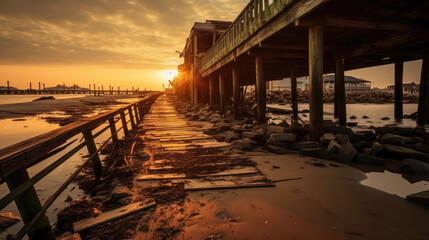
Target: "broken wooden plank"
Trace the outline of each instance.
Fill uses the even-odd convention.
[[[172,166],[149,166],[149,171],[155,171],[166,170],[170,170],[175,168]]]
[[[271,182],[267,181],[256,181],[242,182],[226,181],[227,180],[210,181],[186,180],[184,185],[184,189],[187,190],[203,190],[218,189],[239,188],[260,187],[271,187],[275,186],[275,184]]]
[[[152,202],[146,203],[140,202],[132,204],[116,209],[103,213],[97,216],[81,220],[73,223],[73,228],[75,232],[80,232],[84,230],[89,229],[100,224],[110,221],[115,220],[146,209],[156,205],[155,201],[150,201]]]
[[[82,239],[78,233],[73,233],[75,234],[59,239],[62,240],[82,240]]]
[[[207,176],[219,176],[238,175],[242,175],[259,173],[258,169],[250,166],[246,167],[238,166],[240,167],[234,167],[234,168],[219,172],[210,174],[202,175],[201,175],[202,177]]]
[[[186,175],[184,174],[178,174],[174,173],[172,174],[147,174],[141,175],[136,178],[137,181],[157,180],[162,180],[175,179],[179,179],[186,178]]]

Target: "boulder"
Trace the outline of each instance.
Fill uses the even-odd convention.
[[[287,128],[280,126],[268,126],[267,129],[268,132],[275,133],[282,133],[286,132],[285,129]]]
[[[252,140],[248,138],[244,138],[242,139],[233,141],[231,144],[231,147],[237,149],[244,151],[250,151],[256,146],[257,142]]]
[[[217,126],[217,132],[223,132],[229,130],[231,128],[231,124],[230,123],[226,123],[222,122],[215,125],[216,128]]]
[[[305,142],[299,142],[293,143],[292,148],[298,150],[304,148],[319,148],[320,146],[318,142],[312,141],[309,141]]]
[[[370,155],[375,156],[377,156],[383,149],[383,145],[376,141],[377,142],[374,142],[371,146],[371,150]]]
[[[398,159],[402,159],[411,158],[425,161],[429,160],[427,154],[417,151],[413,149],[401,146],[389,144],[383,144],[383,147],[388,156]]]
[[[358,142],[354,142],[353,145],[356,149],[360,149],[360,150],[364,148],[370,148],[372,146],[373,142],[364,141],[360,141]]]
[[[420,160],[410,159],[404,159],[402,162],[401,171],[402,171],[408,174],[415,175],[429,175],[429,164],[421,161]]]
[[[132,194],[127,186],[122,185],[118,184],[113,189],[110,195],[110,197],[111,201],[115,201],[122,198],[132,196]]]
[[[350,140],[350,142],[354,143],[355,142],[363,141],[365,137],[364,134],[358,133],[353,133],[348,135]]]
[[[429,155],[429,145],[427,145],[422,143],[418,143],[415,145],[415,149],[421,152],[428,153]]]
[[[247,130],[247,129],[239,125],[235,125],[231,127],[231,131],[232,130],[237,133],[241,133]]]
[[[191,121],[195,121],[199,120],[199,115],[197,114],[192,114],[189,120]]]
[[[21,220],[18,216],[16,216],[11,212],[7,212],[3,213],[0,213],[0,232],[2,232],[11,226],[15,224]]]
[[[203,128],[203,133],[207,135],[215,135],[217,131],[217,128],[215,127],[210,127],[212,128],[204,129]]]
[[[338,152],[339,154],[339,155],[344,163],[350,163],[357,154],[358,153],[353,144],[349,143],[344,143],[346,144],[342,145]]]
[[[242,136],[243,138],[258,139],[262,137],[262,135],[258,133],[252,132],[242,132]]]
[[[290,150],[289,150],[279,146],[275,145],[274,145],[269,144],[265,146],[266,149],[271,152],[278,154],[292,154],[297,152]]]
[[[292,133],[272,133],[269,137],[278,141],[291,143],[296,141],[296,135]]]
[[[336,139],[334,134],[332,133],[324,133],[320,138],[320,143],[326,146],[330,143],[330,141],[334,140]]]
[[[331,140],[327,148],[328,151],[334,153],[338,153],[338,152],[341,147],[341,145],[336,142],[337,141]]]
[[[346,125],[350,127],[354,127],[358,125],[358,123],[356,122],[347,122]]]
[[[212,136],[212,138],[218,142],[224,142],[225,138],[225,136],[219,134],[217,135]]]
[[[405,145],[403,144],[411,143],[413,142],[411,138],[398,135],[389,133],[385,134],[378,140],[382,143],[385,144]]]
[[[150,159],[150,155],[147,153],[143,151],[138,151],[140,152],[137,152],[133,155],[135,155],[142,159]]]
[[[414,202],[423,206],[427,208],[429,208],[429,190],[427,191],[425,191],[409,195],[405,198],[408,200]]]
[[[335,137],[339,144],[341,144],[341,145],[346,143],[349,142],[350,142],[348,135],[344,134],[335,134]]]
[[[323,127],[323,132],[328,132],[336,134],[345,134],[350,135],[354,133],[350,128],[342,126],[327,126]]]
[[[361,164],[374,165],[384,165],[385,162],[384,159],[377,157],[372,156],[364,154],[356,154],[358,155],[354,158],[354,162]]]
[[[231,143],[233,141],[238,140],[240,139],[240,135],[238,133],[232,132],[230,132],[226,134],[225,137],[224,141],[228,143]]]
[[[355,132],[358,134],[362,134],[364,136],[364,140],[367,141],[374,141],[376,139],[376,135],[374,131],[370,130],[364,130],[363,131],[359,131]]]

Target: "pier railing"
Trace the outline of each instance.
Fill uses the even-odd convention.
[[[125,137],[129,136],[128,123],[131,123],[131,127],[134,129],[148,112],[151,105],[160,94],[156,93],[143,98],[140,100],[116,109],[91,117],[83,119],[38,136],[13,145],[0,150],[0,173],[1,183],[6,182],[11,191],[0,200],[0,210],[5,207],[13,201],[15,201],[25,226],[14,236],[14,239],[21,239],[27,233],[30,239],[56,239],[45,215],[46,211],[55,200],[67,187],[87,164],[91,162],[97,181],[102,177],[102,166],[98,153],[111,139],[115,147],[118,143],[118,132],[123,130]],[[86,146],[90,155],[67,179],[42,205],[37,195],[34,185],[59,166],[75,154]],[[28,174],[27,169],[62,151],[74,142],[66,143],[73,137],[82,133],[85,142],[79,144],[39,172],[30,178]],[[111,135],[102,145],[97,148],[94,139],[102,134],[110,128]],[[94,134],[92,131],[107,122],[110,124]],[[122,127],[116,130],[116,122],[121,121]],[[130,116],[127,122],[126,115]]]
[[[296,0],[251,0],[238,16],[235,20],[219,39],[207,52],[201,59],[201,72],[205,71],[232,51],[245,41],[256,32],[267,22],[273,18],[290,4]]]

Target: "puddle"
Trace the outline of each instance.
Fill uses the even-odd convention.
[[[404,178],[401,174],[395,173],[390,172],[385,170],[384,172],[374,172],[366,173],[367,179],[363,180],[361,184],[383,191],[392,194],[396,195],[400,197],[405,198],[407,195],[423,191],[429,190],[429,181],[420,181],[413,183],[411,183]]]

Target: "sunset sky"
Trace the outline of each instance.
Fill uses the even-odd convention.
[[[38,81],[50,86],[64,83],[69,86],[75,83],[84,87],[94,83],[98,85],[104,84],[105,90],[110,85],[124,89],[133,87],[158,90],[172,78],[171,72],[183,61],[175,51],[182,51],[187,37],[194,22],[198,21],[203,22],[207,19],[226,20],[233,20],[249,0],[132,0],[128,1],[108,0],[0,0],[0,86],[5,86],[8,79],[13,87],[28,88],[30,80],[35,87]],[[354,71],[347,74],[373,81],[378,88],[393,84],[393,65]],[[404,82],[419,81],[421,62],[406,63]]]

